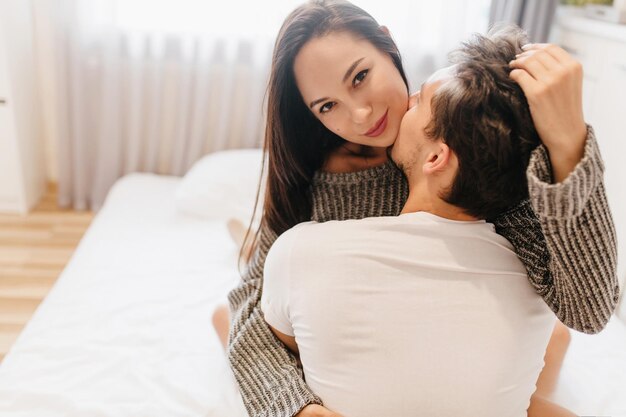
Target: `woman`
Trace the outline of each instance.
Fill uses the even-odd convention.
[[[387,160],[386,149],[395,139],[401,118],[407,107],[408,89],[399,54],[388,32],[363,10],[344,1],[315,1],[297,8],[284,22],[275,45],[268,97],[268,119],[265,144],[268,167],[267,189],[261,226],[256,234],[251,258],[240,285],[228,295],[233,314],[228,349],[228,355],[248,412],[253,416],[293,416],[336,415],[320,406],[321,401],[306,385],[295,357],[275,338],[263,320],[260,304],[264,260],[269,248],[278,235],[298,223],[311,220],[322,221],[398,215],[407,196],[407,187],[402,176]],[[534,120],[545,147],[537,151],[529,169],[529,184],[532,206],[527,202],[492,220],[500,234],[510,240],[527,269],[531,283],[563,323],[578,330],[593,333],[603,328],[615,307],[617,299],[614,232],[602,183],[602,165],[592,131],[587,131],[582,115],[580,99],[581,70],[568,56],[551,48],[532,48],[512,63],[512,75],[526,92]],[[300,59],[314,43],[331,33],[345,33],[370,43],[380,55],[373,59],[365,57],[348,70],[341,68],[346,81],[324,92],[315,86],[324,80],[323,70],[317,83]],[[382,77],[376,75],[384,62],[388,64]],[[543,405],[541,400],[533,402],[533,407]]]

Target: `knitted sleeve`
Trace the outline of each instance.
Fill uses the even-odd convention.
[[[261,298],[263,271],[266,255],[277,236],[267,227],[261,227],[258,244],[238,287],[232,290],[228,295],[232,319],[227,352],[228,358],[249,416],[254,417],[292,417],[308,404],[322,404],[321,400],[309,389],[304,380],[302,371],[295,358],[273,334],[266,323],[261,310]]]
[[[619,291],[616,268],[617,250],[615,229],[609,208],[603,183],[604,166],[593,131],[589,126],[584,156],[575,169],[563,183],[553,184],[549,156],[545,147],[541,146],[532,155],[527,175],[529,184],[530,200],[494,220],[497,232],[508,239],[527,268],[530,281],[556,315],[566,326],[585,333],[597,333],[605,327],[617,304]]]

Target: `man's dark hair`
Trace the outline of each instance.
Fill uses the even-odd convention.
[[[432,118],[425,131],[430,138],[443,140],[457,156],[459,163],[458,172],[449,189],[442,197],[447,202],[464,209],[466,213],[479,218],[489,219],[494,217],[528,197],[526,173],[531,153],[538,145],[540,141],[532,120],[525,96],[519,85],[510,78],[509,62],[522,52],[521,46],[528,42],[525,33],[513,25],[495,27],[486,35],[476,35],[449,56],[454,66],[454,78],[440,87],[433,96],[431,104]]]

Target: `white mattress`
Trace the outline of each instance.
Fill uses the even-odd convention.
[[[131,174],[116,184],[64,272],[0,366],[0,416],[27,417],[77,416],[128,417],[192,416],[239,417],[245,414],[222,350],[212,329],[211,314],[215,305],[224,301],[226,293],[239,280],[235,268],[236,250],[223,223],[196,219],[177,214],[174,203],[175,190],[181,179],[148,174]],[[601,335],[589,336],[574,332],[554,400],[580,414],[617,417],[626,415],[626,326],[615,318]]]
[[[225,301],[226,292],[239,280],[235,268],[236,250],[223,223],[197,220],[177,214],[174,203],[175,190],[181,179],[147,174],[131,174],[117,183],[59,279],[0,366],[0,415],[16,417],[89,416],[114,417],[204,416],[235,417],[245,415],[223,352],[212,329],[211,315],[216,303]]]

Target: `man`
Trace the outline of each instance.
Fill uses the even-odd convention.
[[[279,236],[266,259],[262,306],[266,320],[284,343],[300,355],[307,383],[322,399],[326,407],[347,417],[432,415],[443,416],[524,416],[543,363],[543,356],[554,322],[554,315],[529,284],[525,270],[508,241],[495,233],[494,227],[484,221],[527,198],[526,168],[532,151],[540,142],[520,87],[509,78],[508,61],[522,42],[518,31],[504,30],[467,44],[457,52],[456,65],[434,75],[423,86],[403,120],[391,157],[406,174],[409,184],[409,197],[400,217],[371,218],[353,221],[302,224]]]

